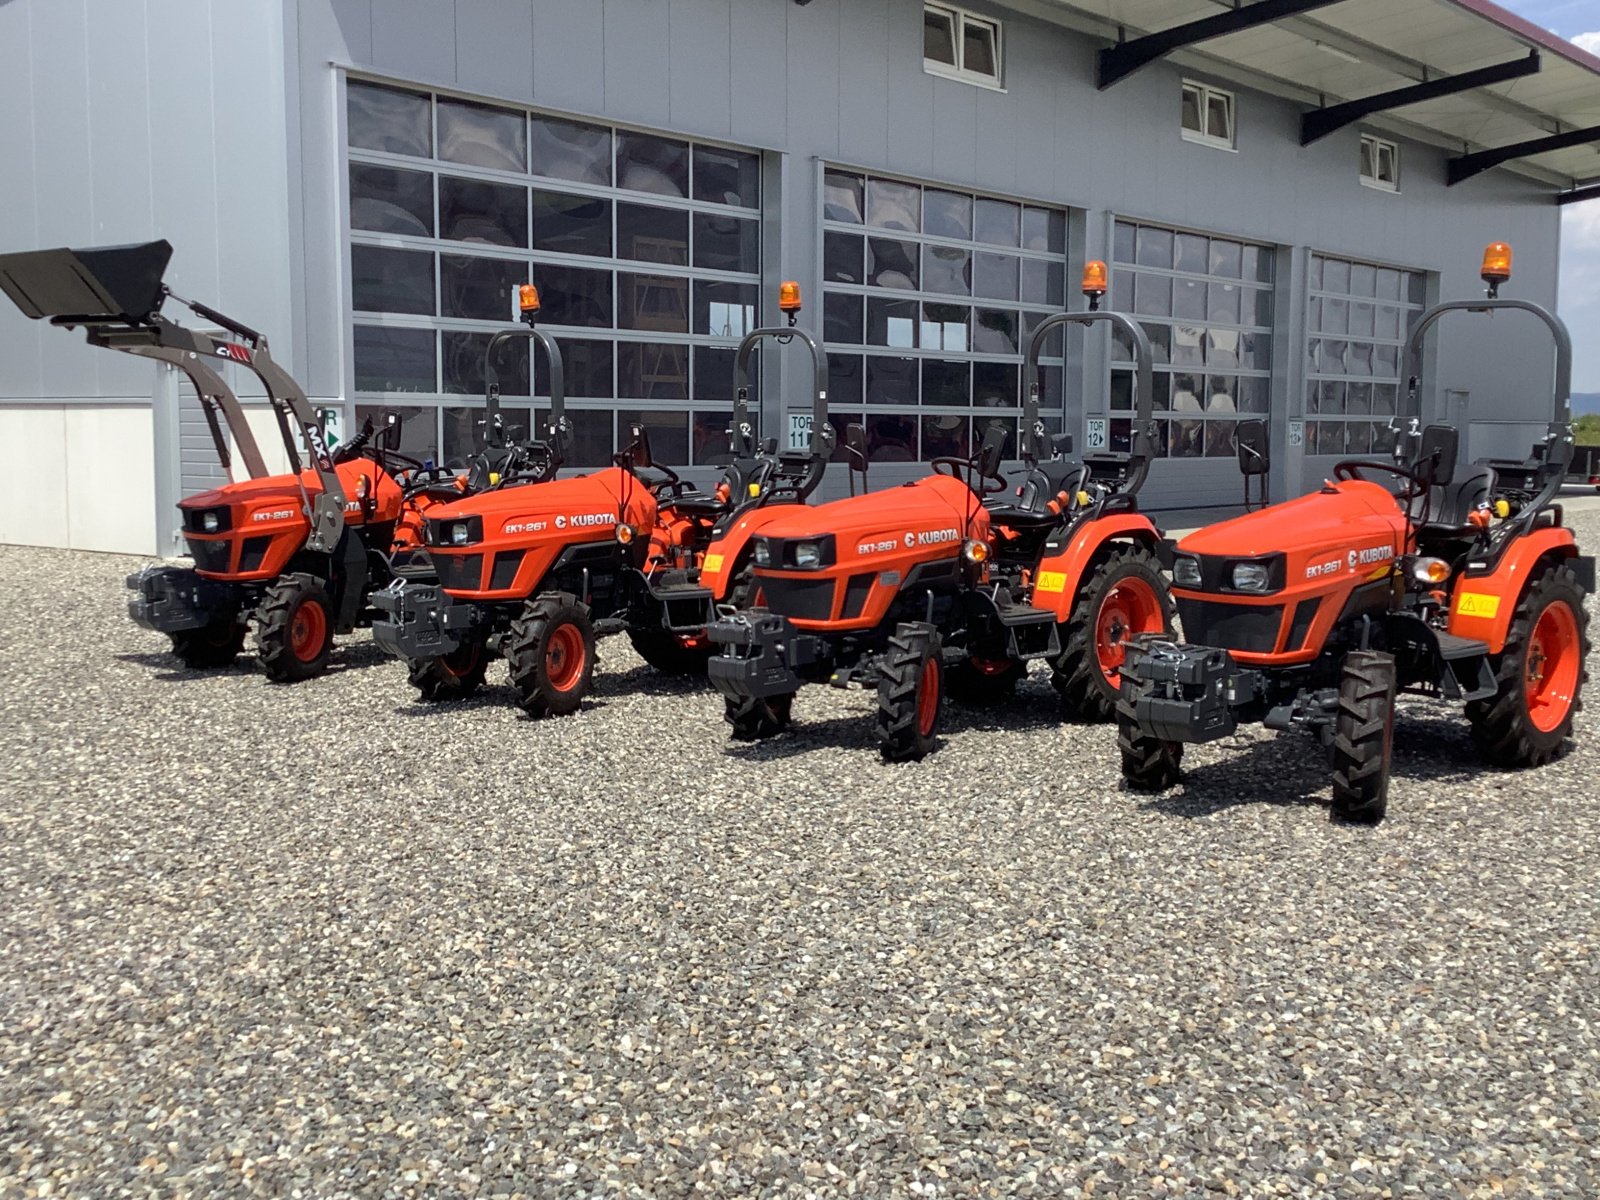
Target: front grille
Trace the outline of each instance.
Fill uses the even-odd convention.
[[[490,590],[499,591],[511,588],[515,581],[517,572],[527,551],[520,549],[495,554],[490,585]]]
[[[448,590],[476,591],[481,589],[483,570],[483,554],[451,555],[435,553],[432,557],[439,577],[440,585]]]
[[[272,539],[269,535],[246,538],[242,546],[239,567],[241,573],[258,571],[261,567]]]
[[[847,582],[844,604],[841,613],[841,619],[854,619],[862,614],[876,576],[875,571],[850,576]]]
[[[765,575],[758,575],[759,586],[765,598],[766,606],[770,611],[795,619],[824,620],[830,618],[835,587],[834,581],[828,578],[806,579]]]
[[[1219,602],[1176,598],[1176,603],[1185,641],[1196,644],[1254,653],[1270,653],[1275,647],[1282,620],[1283,606],[1248,606]]]
[[[225,573],[230,569],[231,539],[205,540],[194,538],[185,538],[186,544],[198,570],[215,573]]]

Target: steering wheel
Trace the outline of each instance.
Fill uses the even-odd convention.
[[[400,464],[402,468],[418,471],[425,470],[423,462],[409,456],[394,451],[380,450],[374,456],[375,460],[378,454],[382,455],[381,463],[387,468],[389,462],[395,462]]]
[[[1427,488],[1429,484],[1412,470],[1393,463],[1371,460],[1341,460],[1333,467],[1335,479],[1346,480],[1359,480],[1364,479],[1360,472],[1364,470],[1378,470],[1393,475],[1419,487]]]

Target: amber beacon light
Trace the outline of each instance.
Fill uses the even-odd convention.
[[[1491,297],[1496,294],[1500,285],[1510,279],[1512,270],[1512,250],[1508,243],[1495,242],[1488,245],[1485,250],[1480,271],[1481,278],[1489,287]]]
[[[518,294],[519,309],[525,314],[538,312],[540,307],[540,297],[537,287],[531,283],[519,285]]]

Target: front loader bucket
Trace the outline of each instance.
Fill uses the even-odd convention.
[[[164,297],[162,279],[174,249],[169,242],[161,240],[144,243],[88,249],[60,248],[0,255],[0,289],[30,318],[52,317],[60,324],[81,324],[120,321],[138,324],[160,309]]]

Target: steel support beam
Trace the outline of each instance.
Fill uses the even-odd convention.
[[[1448,161],[1447,184],[1452,186],[1508,161],[1553,151],[1600,142],[1600,126],[1591,126],[1541,138],[1534,139],[1456,157]]]
[[[1414,104],[1537,73],[1542,66],[1538,51],[1533,51],[1523,58],[1384,92],[1360,99],[1339,103],[1305,113],[1302,117],[1301,145],[1308,145],[1345,126],[1375,113]]]
[[[1331,5],[1340,0],[1257,0],[1257,2],[1120,43],[1099,51],[1097,86],[1102,90],[1177,49]]]
[[[1596,183],[1557,194],[1556,203],[1562,205],[1600,199],[1600,183]]]

